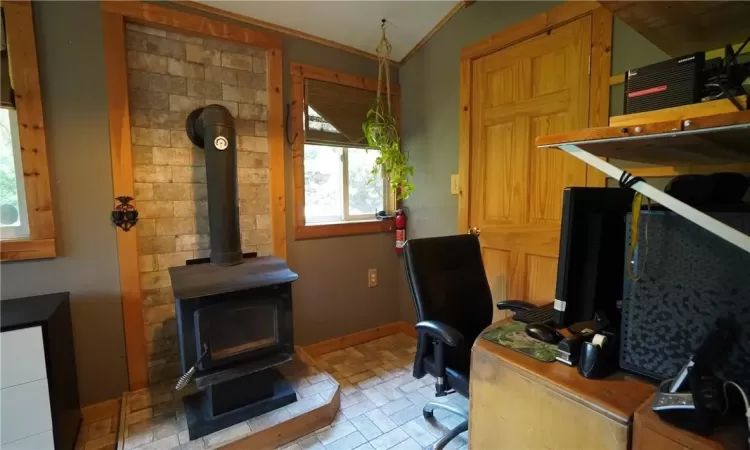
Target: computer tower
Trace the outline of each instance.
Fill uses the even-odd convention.
[[[742,330],[725,363],[715,368],[722,377],[739,383],[747,390],[750,386],[750,254],[740,249],[673,212],[665,210],[642,211],[639,221],[639,246],[634,258],[635,264],[634,271],[641,277],[636,281],[624,276],[624,297],[620,344],[620,366],[624,369],[662,380],[675,376],[712,329],[717,318],[731,318]],[[746,207],[731,212],[705,212],[710,216],[746,234],[750,234],[750,210]],[[628,225],[625,231],[627,238],[624,246],[629,246],[632,236]]]
[[[603,310],[614,325],[619,324],[620,311],[618,305],[622,299],[622,277],[624,266],[624,249],[625,215],[632,207],[634,191],[626,188],[605,188],[569,187],[564,190],[557,278],[553,317],[554,325],[559,328],[579,322],[592,320],[597,310]]]

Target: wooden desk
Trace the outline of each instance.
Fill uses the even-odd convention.
[[[473,345],[471,363],[469,439],[471,448],[479,450],[510,449],[567,449],[586,450],[627,449],[629,445],[629,433],[633,415],[637,408],[655,392],[656,386],[634,376],[618,373],[601,380],[589,380],[579,375],[576,369],[557,362],[549,363],[542,362],[479,337]]]
[[[633,440],[633,450],[648,450],[652,449],[665,450],[743,450],[747,448],[747,423],[743,419],[736,424],[719,427],[711,437],[704,437],[676,427],[661,420],[651,409],[651,400],[650,398],[635,412]]]

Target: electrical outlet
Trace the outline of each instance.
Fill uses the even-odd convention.
[[[377,269],[369,269],[368,272],[368,287],[372,288],[373,287],[377,287],[378,285],[378,273]]]
[[[457,174],[451,174],[451,194],[454,195],[458,195],[460,191],[459,182],[459,175]]]

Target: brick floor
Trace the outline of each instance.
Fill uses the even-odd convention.
[[[317,357],[315,361],[321,372],[311,372],[294,384],[300,397],[298,402],[284,409],[237,425],[197,441],[187,441],[184,420],[180,405],[168,386],[129,393],[129,407],[126,417],[126,449],[169,449],[174,448],[186,450],[219,448],[226,442],[284,419],[332,388],[326,372],[339,383],[341,390],[341,408],[332,424],[278,448],[288,450],[426,450],[447,431],[464,420],[455,414],[436,410],[432,421],[422,417],[422,407],[429,401],[448,402],[467,410],[469,401],[456,394],[440,398],[434,398],[434,378],[429,375],[418,381],[411,374],[416,348],[416,340],[404,334],[397,334]],[[76,450],[111,450],[116,448],[118,416],[83,424]],[[468,450],[468,433],[464,432],[445,447],[449,450]],[[249,429],[238,429],[240,425]]]
[[[425,420],[422,415],[422,408],[429,400],[450,403],[467,410],[469,401],[455,393],[438,399],[434,397],[434,378],[428,375],[417,381],[411,374],[416,348],[416,340],[404,334],[397,334],[320,356],[314,359],[319,368],[327,372],[337,380],[341,387],[341,409],[331,425],[279,448],[285,450],[416,450],[428,449],[447,431],[460,423],[464,419],[454,414],[436,409],[434,420]],[[453,440],[446,448],[450,450],[468,450],[468,431]]]

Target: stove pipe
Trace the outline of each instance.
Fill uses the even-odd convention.
[[[209,222],[210,226],[211,264],[222,266],[236,265],[243,263],[239,222],[236,135],[233,116],[224,106],[214,104],[192,111],[188,116],[186,122],[187,135],[193,144],[204,149],[206,165]]]

